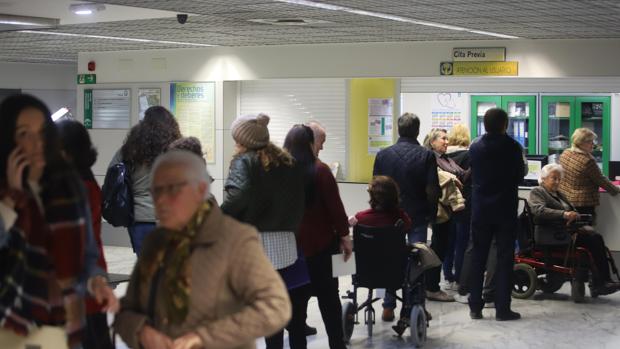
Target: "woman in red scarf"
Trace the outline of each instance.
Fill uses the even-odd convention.
[[[84,296],[86,289],[101,302],[107,302],[107,308],[114,310],[119,305],[104,277],[104,273],[96,264],[99,254],[94,243],[89,211],[84,189],[78,176],[60,155],[57,131],[48,109],[40,100],[28,95],[15,95],[5,99],[0,106],[0,323],[4,329],[26,336],[34,329],[44,326],[63,326],[67,334],[70,347],[79,345],[84,319]]]

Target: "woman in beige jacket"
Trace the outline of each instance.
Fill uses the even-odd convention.
[[[116,330],[130,347],[150,349],[155,348],[193,349],[202,348],[254,348],[256,338],[271,335],[284,327],[291,317],[291,307],[285,286],[264,253],[255,229],[223,214],[213,201],[204,201],[208,194],[208,175],[201,159],[196,155],[176,150],[161,155],[154,164],[151,191],[154,199],[159,228],[147,237],[140,257],[133,271],[127,292],[121,303],[121,310],[114,324]]]
[[[597,136],[594,132],[586,128],[577,128],[572,135],[572,147],[565,150],[561,155],[559,161],[564,169],[564,178],[561,183],[559,189],[576,208],[580,214],[591,214],[595,217],[595,207],[599,205],[599,187],[603,188],[610,194],[614,196],[620,193],[620,189],[612,184],[608,178],[604,176],[597,164],[595,159],[592,154]]]

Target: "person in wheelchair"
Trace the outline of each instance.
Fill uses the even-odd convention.
[[[399,206],[399,189],[397,184],[390,176],[374,176],[370,183],[367,190],[370,197],[369,203],[371,207],[368,209],[357,213],[349,218],[349,223],[352,227],[358,224],[371,227],[399,226],[405,235],[411,229],[412,222],[409,216]],[[384,297],[382,320],[387,321],[393,321],[394,317],[394,309],[396,306],[396,299],[393,297]],[[409,315],[403,306],[400,316],[401,319],[396,326],[393,326],[394,330],[400,335],[404,332]],[[425,310],[427,319],[431,319],[430,313]],[[397,290],[390,290],[394,292]]]
[[[548,164],[542,168],[539,180],[540,186],[532,189],[529,198],[529,203],[532,212],[535,229],[535,241],[537,245],[567,245],[574,241],[575,246],[586,248],[591,254],[596,268],[591,268],[592,274],[592,290],[599,295],[605,295],[613,293],[620,289],[620,283],[612,282],[606,252],[606,247],[602,236],[594,231],[591,226],[584,224],[585,215],[580,215],[575,208],[558,189],[563,176],[563,167],[558,164]]]

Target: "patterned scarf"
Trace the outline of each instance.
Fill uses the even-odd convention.
[[[152,282],[158,282],[154,279],[157,272],[161,269],[163,280],[163,287],[160,288],[165,308],[165,312],[171,323],[179,324],[184,321],[189,311],[189,304],[191,288],[191,267],[189,261],[192,251],[192,243],[199,229],[211,210],[211,204],[206,200],[200,207],[183,230],[179,231],[168,231],[164,233],[162,239],[154,249],[153,253],[144,252],[140,267],[140,271],[143,276],[141,286],[150,289]]]
[[[0,325],[22,335],[26,335],[33,329],[41,325],[64,326],[68,336],[69,345],[73,347],[80,343],[80,337],[84,322],[84,299],[77,292],[80,276],[84,271],[85,242],[87,233],[85,196],[78,177],[70,171],[54,171],[44,179],[44,186],[39,195],[44,208],[42,213],[35,198],[36,194],[28,189],[19,193],[15,209],[18,215],[18,219],[10,230],[8,246],[1,250],[3,272],[0,282]]]

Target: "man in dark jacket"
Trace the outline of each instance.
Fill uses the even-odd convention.
[[[373,176],[383,175],[392,177],[398,184],[400,191],[402,207],[412,219],[413,226],[408,235],[409,242],[427,242],[427,225],[433,222],[436,216],[438,200],[441,194],[438,179],[436,157],[431,151],[421,146],[417,140],[420,124],[419,118],[414,114],[406,113],[398,118],[398,126],[399,138],[397,143],[380,151],[376,157],[374,165]]]
[[[399,185],[402,207],[412,220],[412,228],[408,233],[408,239],[410,243],[427,241],[427,230],[429,223],[434,222],[437,212],[438,199],[441,193],[438,180],[436,157],[431,151],[418,144],[417,137],[419,133],[420,121],[416,114],[406,113],[398,118],[398,126],[399,138],[397,143],[380,151],[376,157],[374,165],[373,176],[384,175],[393,178]],[[396,304],[395,300],[390,294],[386,294],[383,305],[384,309],[382,317],[384,321],[390,321],[394,319],[393,310]]]
[[[500,321],[520,319],[520,314],[512,311],[510,306],[511,302],[512,276],[517,220],[518,198],[518,186],[524,176],[525,168],[523,158],[523,151],[519,143],[507,135],[508,117],[505,111],[498,108],[487,110],[484,117],[484,125],[487,133],[471,145],[470,150],[472,174],[472,235],[474,250],[469,302],[471,319],[482,319],[483,300],[482,295],[484,272],[491,243],[495,237],[497,249],[496,288],[495,298],[496,319]]]

